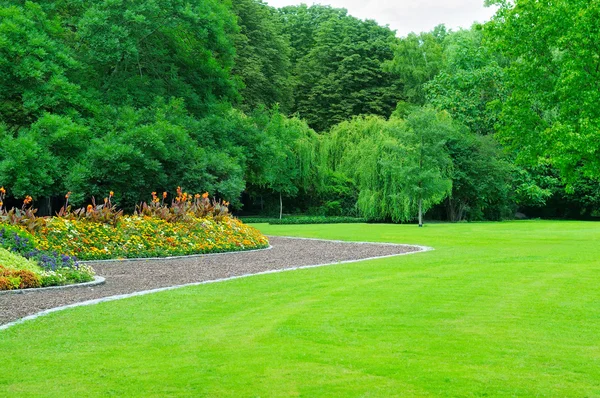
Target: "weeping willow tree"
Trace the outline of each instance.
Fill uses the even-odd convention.
[[[375,116],[358,117],[334,127],[323,143],[321,154],[322,167],[343,173],[354,180],[359,191],[356,207],[362,216],[372,220],[383,220],[390,219],[395,222],[409,221],[418,216],[422,226],[422,214],[443,200],[451,190],[452,184],[449,174],[452,164],[450,157],[445,147],[445,138],[456,128],[448,116],[428,108],[419,108],[408,115],[406,119],[394,118],[388,120]]]
[[[316,170],[315,166],[316,152],[315,148],[318,148],[319,137],[305,122],[297,118],[289,118],[281,114],[276,107],[271,111],[264,127],[265,139],[265,145],[269,146],[268,157],[264,160],[266,164],[265,171],[260,182],[261,185],[279,194],[279,217],[282,218],[283,210],[283,197],[291,197],[297,195],[300,189],[306,189],[312,182],[315,177]]]

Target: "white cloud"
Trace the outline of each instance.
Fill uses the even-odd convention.
[[[310,5],[314,3],[329,5],[338,8],[346,8],[350,15],[363,19],[373,19],[382,25],[389,25],[391,29],[397,30],[397,36],[405,36],[411,32],[429,31],[443,22],[448,28],[456,29],[460,27],[468,28],[475,22],[484,22],[490,19],[496,9],[483,7],[483,0],[314,0],[264,0],[272,6],[279,7],[291,5],[297,5],[303,2]]]

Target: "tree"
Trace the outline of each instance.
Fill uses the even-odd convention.
[[[358,117],[335,126],[325,139],[324,148],[325,165],[333,172],[340,172],[354,180],[358,191],[357,208],[362,217],[374,220],[410,221],[417,217],[421,226],[423,213],[442,201],[450,192],[452,185],[450,174],[452,163],[445,146],[446,138],[454,132],[456,127],[447,114],[439,113],[429,108],[418,108],[405,119],[393,118],[389,120],[374,116]]]
[[[292,60],[294,66],[293,77],[295,81],[293,110],[308,122],[310,126],[319,131],[325,131],[333,125],[356,115],[373,114],[388,117],[401,97],[401,87],[399,81],[390,73],[382,70],[382,64],[393,57],[391,46],[396,40],[394,32],[386,27],[382,27],[373,21],[363,21],[348,15],[345,10],[316,5],[311,7],[302,6],[285,8],[281,11],[283,16],[285,32],[290,35],[293,49]]]
[[[452,180],[452,190],[445,202],[446,212],[448,220],[452,222],[460,221],[464,219],[473,220],[497,220],[514,216],[515,204],[513,173],[517,170],[494,139],[490,136],[483,136],[472,132],[467,128],[457,128],[447,139],[445,146],[452,160],[453,165],[450,176]]]
[[[281,114],[278,109],[274,109],[263,115],[260,122],[265,133],[265,138],[270,148],[264,161],[266,166],[263,174],[258,176],[254,183],[265,187],[279,195],[279,218],[282,218],[283,210],[283,197],[296,195],[300,189],[307,187],[314,172],[315,152],[317,137],[316,133],[304,122],[296,118],[288,118]]]
[[[284,113],[290,110],[292,103],[292,87],[290,77],[290,55],[291,49],[288,36],[284,35],[279,13],[273,8],[259,0],[238,0],[231,3],[237,16],[240,32],[236,37],[236,60],[233,74],[240,78],[243,86],[240,90],[243,111],[250,112],[261,105],[269,107],[278,104]]]
[[[569,185],[583,178],[600,179],[600,146],[597,139],[600,126],[600,109],[597,105],[600,100],[600,55],[596,39],[600,31],[600,2],[584,0],[560,0],[548,2],[518,0],[514,2],[492,1],[500,6],[495,18],[483,28],[488,38],[511,62],[506,71],[509,93],[502,110],[499,136],[504,143],[518,154],[517,159],[520,163],[534,166],[540,164],[551,164],[559,170],[562,177]]]
[[[450,192],[452,188],[452,182],[449,171],[452,165],[451,159],[444,147],[447,139],[456,128],[449,116],[443,113],[438,113],[430,108],[425,108],[409,115],[406,121],[407,130],[403,137],[403,143],[407,146],[405,162],[399,170],[399,178],[403,178],[408,198],[413,202],[417,201],[419,227],[423,227],[423,212],[432,206],[442,201]]]
[[[433,79],[441,69],[443,61],[443,57],[444,41],[448,33],[444,25],[439,25],[431,32],[417,34],[411,33],[406,37],[396,42],[393,46],[394,55],[392,59],[385,62],[384,69],[393,73],[398,76],[403,86],[403,98],[407,101],[414,104],[423,105],[426,101],[424,89],[424,84]]]
[[[0,80],[0,120],[13,132],[33,124],[44,112],[65,113],[72,113],[83,106],[78,87],[67,76],[70,71],[77,70],[80,66],[73,56],[71,49],[55,38],[63,33],[59,24],[48,18],[39,5],[27,1],[23,7],[16,6],[0,7]]]
[[[499,121],[499,115],[501,108],[501,103],[506,99],[507,93],[503,67],[506,63],[499,54],[493,52],[491,48],[483,43],[483,33],[475,26],[469,30],[461,30],[447,35],[444,41],[443,61],[438,74],[431,80],[424,85],[427,100],[438,109],[448,111],[454,119],[466,125],[472,131],[482,135],[494,134],[496,125]]]

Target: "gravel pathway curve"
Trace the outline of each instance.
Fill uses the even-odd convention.
[[[422,251],[423,247],[404,245],[344,242],[310,239],[277,237],[269,237],[272,249],[257,251],[230,253],[194,257],[132,261],[97,262],[91,263],[97,274],[106,278],[106,283],[100,286],[48,291],[28,291],[22,294],[9,294],[0,296],[0,325],[6,324],[26,316],[53,308],[90,300],[172,286],[221,279],[250,274],[315,265],[352,261],[377,257],[390,256]]]

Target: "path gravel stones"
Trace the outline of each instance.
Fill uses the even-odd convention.
[[[258,251],[231,253],[193,257],[136,261],[97,262],[92,264],[97,274],[106,278],[106,283],[100,286],[42,291],[31,290],[21,294],[0,295],[0,325],[52,308],[100,298],[190,283],[214,280],[249,274],[307,266],[403,254],[422,250],[417,246],[365,243],[360,243],[277,237],[270,237],[271,249]]]

